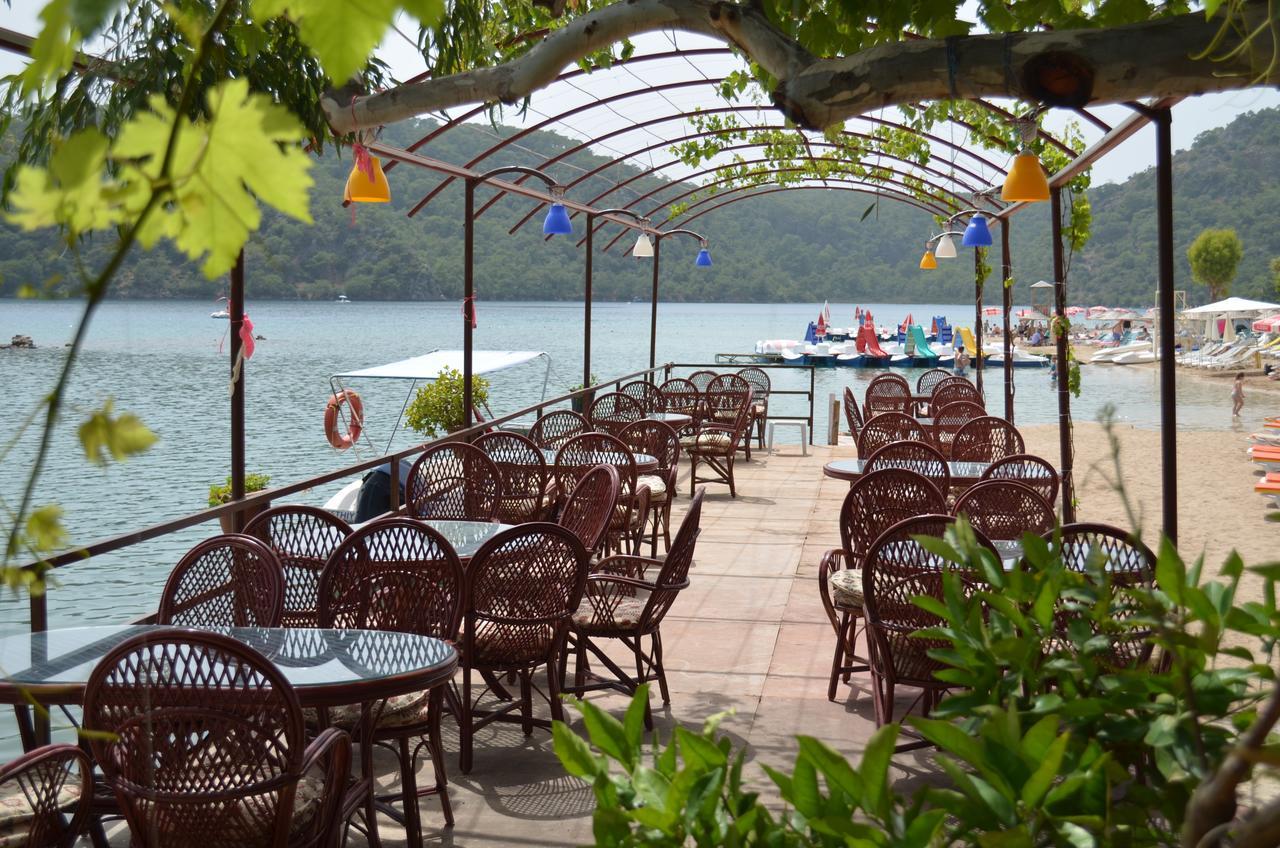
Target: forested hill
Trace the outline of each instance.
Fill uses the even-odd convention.
[[[923,211],[888,201],[863,218],[871,200],[867,195],[837,190],[781,192],[724,207],[690,225],[709,238],[714,268],[694,268],[695,241],[682,238],[666,240],[662,249],[663,299],[686,301],[859,302],[964,302],[972,298],[972,263],[960,258],[931,273],[917,270],[921,246],[934,225]],[[315,224],[308,227],[270,212],[247,248],[247,288],[250,299],[331,298],[342,292],[355,300],[437,300],[462,296],[462,185],[454,182],[412,219],[404,214],[441,180],[432,171],[400,165],[389,173],[394,202],[386,206],[362,204],[353,213],[339,204],[351,159],[328,153],[316,163],[312,207]],[[1267,265],[1280,251],[1280,178],[1275,167],[1280,109],[1244,115],[1229,126],[1205,134],[1175,158],[1178,287],[1188,289],[1192,302],[1204,302],[1204,290],[1190,280],[1185,248],[1204,227],[1235,227],[1243,241],[1245,255],[1232,293],[1261,297],[1275,296]],[[1093,239],[1073,263],[1069,277],[1070,301],[1082,304],[1151,305],[1155,286],[1154,172],[1146,171],[1121,184],[1093,188]],[[480,299],[580,299],[584,264],[576,237],[542,240],[540,212],[512,236],[507,232],[532,206],[508,197],[483,214],[477,222],[476,283]],[[226,285],[209,280],[165,247],[136,255],[117,278],[115,297],[215,299]],[[52,234],[29,235],[0,227],[0,295],[12,295],[20,285],[72,277],[70,259]],[[1012,232],[1019,302],[1026,302],[1025,284],[1052,277],[1046,203],[1015,217]],[[648,298],[650,262],[620,257],[621,242],[596,260],[595,289],[600,299]],[[512,129],[478,125],[444,134],[419,152],[460,164]],[[518,139],[483,165],[535,164],[578,143],[564,136],[540,131]],[[637,172],[621,162],[573,188],[572,196],[585,202]],[[548,170],[565,183],[607,160],[578,154]],[[384,139],[400,146],[417,140],[435,124],[421,120],[387,128]],[[661,184],[644,177],[602,199],[604,205],[623,205]],[[94,268],[109,241],[102,235],[85,247],[87,263]],[[611,226],[596,243],[602,247],[617,231]],[[655,204],[643,200],[636,208],[648,212]],[[654,152],[655,164],[671,157]]]

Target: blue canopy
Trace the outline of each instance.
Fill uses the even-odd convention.
[[[803,340],[807,343],[813,344],[817,343],[816,323],[810,321]]]

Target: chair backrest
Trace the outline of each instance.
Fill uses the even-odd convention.
[[[683,519],[660,570],[653,581],[656,587],[650,593],[646,606],[639,619],[641,629],[647,631],[657,626],[675,601],[679,592],[688,585],[688,577],[693,561],[697,537],[700,532],[700,519],[705,487],[699,487]]]
[[[986,480],[969,487],[958,499],[952,511],[957,516],[966,515],[971,524],[990,539],[1005,540],[1020,540],[1025,533],[1040,535],[1052,531],[1057,521],[1052,505],[1028,486],[1013,480]]]
[[[956,434],[962,426],[972,420],[986,415],[985,409],[978,403],[971,401],[954,401],[942,406],[932,405],[932,427],[934,442],[947,453]]]
[[[569,494],[560,512],[557,523],[575,534],[590,553],[597,550],[603,541],[613,509],[618,501],[620,485],[618,471],[613,465],[597,465],[589,470],[582,476]]]
[[[644,419],[628,425],[621,433],[619,439],[635,454],[645,454],[655,457],[659,467],[652,473],[666,480],[673,486],[681,451],[679,437],[675,430],[663,421]]]
[[[463,610],[464,572],[457,553],[440,533],[420,521],[403,517],[375,520],[355,532],[331,556],[320,579],[320,627],[405,632],[449,640],[457,639]]]
[[[859,405],[851,388],[846,386],[843,390],[844,415],[852,438],[856,444],[864,424]]]
[[[542,416],[530,428],[528,437],[539,448],[552,450],[557,449],[568,439],[591,430],[591,426],[584,416],[571,410],[557,410]]]
[[[548,486],[549,473],[546,461],[541,450],[527,437],[507,430],[485,434],[473,443],[494,461],[500,475],[500,495],[497,519],[502,523],[517,524],[540,519],[544,510]]]
[[[622,386],[619,391],[639,402],[645,414],[665,411],[665,405],[662,391],[652,383],[642,380],[636,380]]]
[[[664,405],[663,411],[689,415],[696,419],[700,413],[701,393],[691,381],[683,378],[674,378],[664,382],[660,388],[663,397]]]
[[[951,451],[951,461],[987,462],[992,463],[1009,456],[1025,453],[1024,441],[1017,429],[1002,418],[994,416],[984,416],[969,421],[959,429],[952,440]]]
[[[905,469],[889,468],[862,475],[851,486],[842,504],[840,515],[841,543],[850,567],[859,568],[873,541],[883,532],[904,519],[924,514],[946,513],[946,498],[935,485],[918,473]]]
[[[285,585],[282,567],[276,555],[256,538],[239,534],[227,534],[202,541],[184,555],[168,577],[158,606],[157,623],[192,627],[279,626],[284,610]]]
[[[752,384],[742,376],[736,373],[718,375],[707,385],[706,393],[732,392],[741,393],[753,391]]]
[[[872,544],[862,565],[864,607],[874,648],[870,653],[877,670],[891,681],[908,681],[936,687],[941,685],[933,676],[944,664],[928,656],[928,651],[947,647],[945,642],[915,638],[913,634],[924,629],[944,625],[944,620],[912,603],[916,596],[928,596],[943,600],[943,575],[948,572],[959,573],[966,596],[984,586],[980,572],[963,569],[925,548],[915,537],[920,536],[941,537],[957,520],[952,516],[936,514],[908,518],[884,531]],[[989,540],[975,530],[978,542],[996,555]]]
[[[32,848],[72,848],[84,826],[93,798],[93,764],[85,752],[73,745],[59,744],[39,747],[0,767],[0,798],[6,799],[4,805],[11,815],[21,809],[24,818],[4,822],[3,835],[15,841],[5,843]]]
[[[551,660],[562,645],[568,623],[581,602],[589,566],[588,553],[579,538],[568,529],[549,523],[530,523],[499,533],[480,547],[467,570],[467,604],[464,633],[464,660],[474,665],[517,668]]]
[[[731,381],[715,381],[704,395],[705,416],[712,421],[730,428],[733,432],[734,441],[740,438],[749,423],[753,394],[746,381],[729,374],[736,379]]]
[[[637,472],[633,453],[620,439],[605,433],[594,432],[580,435],[571,439],[561,447],[557,454],[554,470],[557,486],[561,493],[571,492],[577,484],[591,469],[600,464],[611,465],[617,470],[619,481],[618,503],[630,503],[636,490]]]
[[[645,411],[638,401],[620,392],[614,392],[598,396],[592,404],[589,417],[592,425],[595,430],[617,436],[626,425],[645,418]]]
[[[900,412],[884,412],[866,421],[859,436],[858,445],[858,456],[868,457],[878,449],[893,442],[911,440],[930,443],[932,439],[925,427],[910,415]]]
[[[936,486],[939,492],[945,494],[949,492],[951,483],[949,469],[946,459],[935,447],[923,442],[910,440],[890,443],[878,449],[867,459],[863,468],[863,473],[868,474],[884,468],[901,468],[920,474]]]
[[[688,379],[695,387],[699,392],[705,392],[712,381],[718,376],[716,372],[708,370],[700,370],[691,373]]]
[[[261,541],[276,554],[283,570],[284,588],[284,610],[280,624],[290,627],[317,627],[319,577],[329,556],[353,530],[348,523],[327,510],[305,505],[282,505],[259,513],[245,526],[244,533]]]
[[[984,399],[975,386],[964,377],[952,376],[942,380],[934,387],[930,400],[931,409],[937,410],[951,403],[959,401],[970,401],[986,408]]]
[[[935,368],[927,371],[918,378],[916,385],[916,395],[931,395],[934,388],[940,381],[948,377],[953,376],[947,370],[939,368]]]
[[[84,696],[84,724],[94,756],[123,811],[136,845],[151,848],[182,845],[213,846],[275,846],[288,844],[306,742],[302,711],[293,689],[276,667],[258,652],[230,637],[215,633],[176,629],[139,634],[109,651],[90,675]]]
[[[912,405],[910,386],[904,378],[895,374],[883,373],[872,379],[864,395],[864,418],[869,420],[879,414],[887,412],[910,413]]]
[[[1012,479],[1029,486],[1051,504],[1055,504],[1060,482],[1059,473],[1049,462],[1040,457],[1028,454],[1014,454],[994,462],[982,473],[982,480],[995,479]]]
[[[501,504],[501,475],[496,465],[483,450],[463,442],[443,442],[426,449],[414,464],[406,484],[408,513],[413,517],[420,519],[491,521],[496,518]]]
[[[771,391],[771,380],[765,370],[754,366],[749,366],[738,370],[737,374],[747,381],[750,385],[753,393],[754,401],[757,405],[767,405],[769,395]]]

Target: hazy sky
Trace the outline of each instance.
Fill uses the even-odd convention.
[[[1243,112],[1280,105],[1280,93],[1273,89],[1256,89],[1192,98],[1174,107],[1173,138],[1175,149],[1187,148],[1200,132],[1225,125]],[[687,106],[718,103],[707,87],[672,93],[663,104],[646,105],[639,101],[607,114],[600,108],[548,127],[557,131],[582,138],[592,137],[635,121],[675,105]],[[580,102],[613,94],[624,86],[637,87],[640,77],[630,72],[630,79],[614,73],[611,80],[599,74],[580,78],[573,90],[561,88],[536,95],[525,124],[538,122],[544,117]],[[1094,183],[1120,181],[1153,165],[1154,129],[1147,127],[1094,166]],[[399,78],[408,78],[422,69],[422,61],[406,38],[392,33],[379,52]],[[0,4],[0,26],[31,34],[37,30],[36,12],[40,5],[32,0],[22,0],[11,8]],[[640,69],[644,82],[655,83],[691,77],[689,63],[648,63]],[[684,34],[665,34],[642,37],[639,51],[670,49],[673,42],[682,47],[719,43]],[[624,137],[598,150],[603,155],[616,155],[620,149],[637,149],[640,139],[651,145],[658,135],[648,132],[654,138]],[[1101,106],[1092,110],[1112,126],[1127,117],[1130,110],[1121,106]],[[21,66],[22,58],[0,52],[0,73],[9,73]],[[698,62],[698,71],[710,76],[733,67],[727,58],[716,68],[714,62]],[[1046,121],[1051,129],[1076,117],[1069,112],[1053,113]],[[1086,126],[1086,137],[1091,141],[1101,134],[1095,127]],[[660,131],[670,136],[675,127],[665,125]],[[671,177],[681,176],[678,169],[665,172]],[[402,31],[412,33],[412,22],[408,22]],[[966,140],[953,135],[952,140],[961,144]],[[514,114],[508,116],[509,122],[517,123]]]

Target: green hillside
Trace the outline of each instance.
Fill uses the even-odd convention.
[[[663,247],[663,298],[686,301],[966,302],[972,297],[972,264],[962,256],[931,273],[917,270],[921,245],[933,226],[925,212],[887,201],[864,219],[871,198],[851,192],[811,190],[781,193],[730,205],[691,224],[710,239],[714,268],[694,268],[695,241],[672,238]],[[351,160],[330,155],[316,163],[312,208],[315,224],[308,227],[270,213],[247,249],[247,294],[255,299],[330,298],[341,292],[357,300],[434,300],[459,298],[462,286],[462,185],[455,182],[412,219],[404,214],[441,180],[432,171],[399,166],[390,173],[394,202],[388,206],[360,205],[353,214],[339,203]],[[1202,303],[1205,291],[1191,282],[1184,249],[1204,227],[1235,227],[1244,242],[1244,258],[1232,293],[1263,298],[1275,295],[1266,265],[1280,253],[1280,234],[1269,215],[1280,199],[1280,179],[1269,166],[1280,129],[1280,109],[1244,115],[1227,127],[1206,133],[1175,159],[1178,286]],[[1151,305],[1155,286],[1154,172],[1146,171],[1121,184],[1093,188],[1093,239],[1072,265],[1069,300],[1079,304]],[[477,220],[477,293],[481,299],[580,299],[583,257],[573,238],[542,239],[539,214],[513,236],[507,232],[532,204],[508,197]],[[114,295],[131,298],[214,298],[223,291],[223,282],[206,280],[171,249],[162,248],[137,255],[120,276]],[[69,278],[73,265],[56,238],[0,228],[0,295],[12,295],[20,285]],[[1014,271],[1020,285],[1051,277],[1047,203],[1016,216],[1013,225]],[[600,299],[648,297],[649,261],[622,258],[617,247],[596,260],[595,286]],[[512,129],[477,125],[445,134],[419,152],[460,164]],[[577,141],[547,131],[522,137],[483,165],[530,164],[576,145]],[[586,201],[637,171],[619,164],[573,188],[572,197]],[[578,153],[549,170],[565,183],[606,160]],[[403,145],[419,139],[434,123],[420,120],[387,128],[385,141]],[[646,177],[606,197],[602,203],[620,206],[661,184]],[[83,248],[91,267],[106,246],[105,236]],[[613,238],[617,228],[609,228],[598,246]]]

